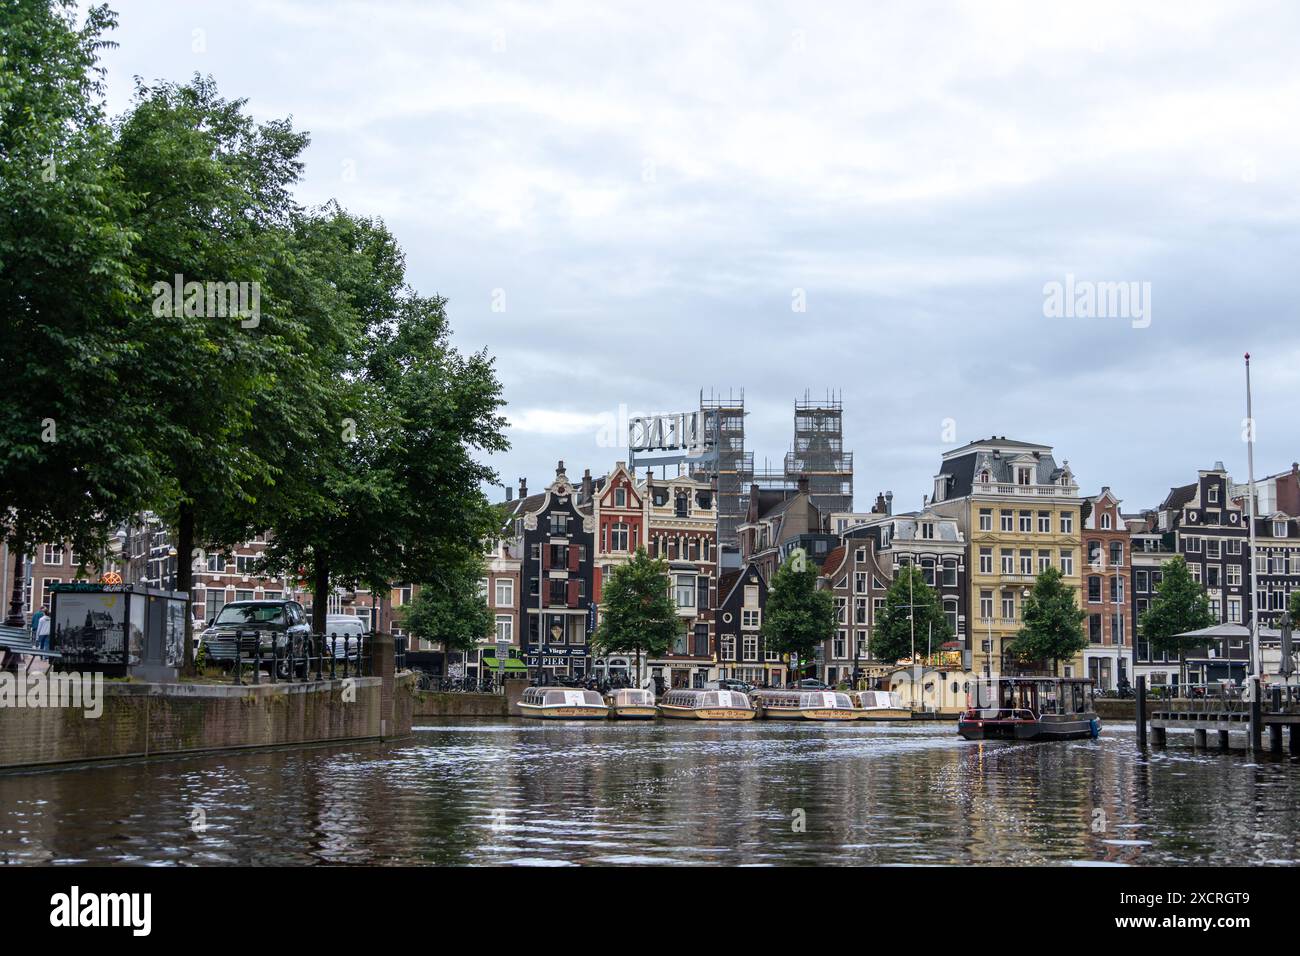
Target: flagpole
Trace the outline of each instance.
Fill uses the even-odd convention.
[[[1252,675],[1257,678],[1262,677],[1262,662],[1260,657],[1259,636],[1259,619],[1256,546],[1256,494],[1253,461],[1253,448],[1255,440],[1255,423],[1253,418],[1250,371],[1250,354],[1245,353],[1247,411],[1248,473],[1249,490],[1248,494],[1249,548],[1251,597],[1251,637]]]

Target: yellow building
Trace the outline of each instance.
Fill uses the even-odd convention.
[[[1079,604],[1082,579],[1081,552],[1082,498],[1067,461],[1058,467],[1050,447],[995,437],[974,442],[945,454],[934,487],[933,510],[957,518],[968,543],[967,564],[970,670],[982,676],[999,676],[1011,672],[1012,665],[1004,656],[1007,645],[1021,628],[1022,607],[1037,575],[1050,566],[1058,568]],[[1060,676],[1082,676],[1082,654],[1061,664]]]

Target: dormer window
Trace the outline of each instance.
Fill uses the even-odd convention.
[[[1208,503],[1218,503],[1219,499],[1219,489],[1217,485],[1211,485],[1208,489]]]
[[[979,481],[984,484],[988,484],[991,480],[991,476],[990,472],[986,468],[980,472]]]
[[[1112,520],[1109,512],[1103,512],[1101,516],[1101,530],[1110,530],[1112,526]]]
[[[1279,538],[1283,538],[1287,537],[1287,521],[1273,521],[1273,536]]]
[[[934,539],[934,524],[931,522],[921,522],[921,537],[924,539]]]
[[[1027,466],[1017,466],[1016,471],[1016,476],[1017,484],[1024,486],[1032,484],[1032,469]]]
[[[615,490],[614,497],[614,503],[616,507],[621,508],[626,507],[626,489],[621,487]]]

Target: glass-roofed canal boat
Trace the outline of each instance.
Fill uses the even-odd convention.
[[[834,691],[821,691],[765,689],[755,693],[760,715],[763,719],[780,720],[814,720],[818,721],[855,720],[859,716],[848,694]]]
[[[593,690],[558,687],[542,687],[534,686],[526,689],[519,703],[521,715],[530,718],[559,719],[567,720],[578,719],[603,719],[608,716],[609,707],[599,693]]]
[[[612,691],[607,698],[610,709],[610,717],[617,719],[634,719],[647,720],[656,718],[658,712],[653,691],[647,689],[621,688]]]
[[[723,720],[752,720],[756,713],[747,694],[738,691],[695,689],[677,689],[669,691],[660,701],[659,710],[662,717],[672,719]]]

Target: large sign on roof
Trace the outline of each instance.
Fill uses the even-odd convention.
[[[717,454],[717,412],[698,410],[690,412],[631,417],[628,421],[628,444],[632,462],[642,464],[670,464]]]

